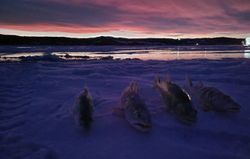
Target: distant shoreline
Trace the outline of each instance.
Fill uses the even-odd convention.
[[[147,60],[160,60],[183,59],[210,59],[233,58],[249,58],[249,51],[242,46],[225,45],[221,46],[209,45],[211,46],[164,46],[160,47],[130,46],[123,47],[115,46],[33,46],[29,47],[23,46],[0,46],[0,61],[57,61],[73,61],[106,60],[136,59]]]
[[[1,35],[0,33],[0,46],[5,45],[22,45],[20,46],[34,45],[38,46],[43,45],[60,45],[58,46],[66,45],[70,46],[77,45],[82,45],[91,46],[89,45],[98,46],[105,46],[109,45],[116,46],[150,46],[148,45],[168,46],[172,45],[173,46],[186,46],[209,45],[242,45],[242,42],[244,39],[231,38],[227,37],[205,38],[183,39],[158,38],[150,38],[136,39],[122,38],[110,37],[106,37],[100,36],[102,37],[88,38],[79,38],[57,37],[30,37],[26,36],[6,35]]]

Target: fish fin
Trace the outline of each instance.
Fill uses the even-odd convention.
[[[136,93],[138,93],[139,89],[138,83],[139,82],[135,81],[133,83],[133,91]]]
[[[92,108],[93,111],[94,106],[93,97],[89,90],[87,92],[87,97],[89,100],[91,104]]]
[[[89,94],[89,89],[84,79],[84,85],[82,93],[84,93]]]
[[[85,96],[91,101],[92,101],[92,96],[87,86],[85,84],[85,86],[81,94]]]
[[[171,76],[168,74],[166,74],[165,81],[169,83],[170,81],[171,83]]]
[[[90,92],[88,90],[88,92],[87,96],[92,103],[93,103],[93,98]]]
[[[128,90],[130,92],[138,92],[138,82],[136,81],[132,81],[128,87],[127,91]]]
[[[154,83],[153,87],[156,89],[162,90],[162,87],[163,83],[160,78],[159,76],[155,76]]]
[[[155,77],[155,81],[160,82],[161,81],[159,76],[157,74]]]
[[[124,93],[133,92],[133,82],[131,82],[123,92],[124,95]]]
[[[186,75],[186,81],[188,88],[191,88],[193,85],[192,80],[188,77],[190,76]]]
[[[160,89],[159,90],[164,92],[168,92],[168,82],[164,81],[161,81],[160,77],[158,76],[156,76],[154,82],[154,88]]]
[[[116,106],[112,108],[112,114],[120,117],[124,117],[124,109],[120,107]]]
[[[153,82],[153,88],[155,89],[159,89],[160,77],[157,75],[156,75]]]

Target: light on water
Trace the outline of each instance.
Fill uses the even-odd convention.
[[[184,60],[199,59],[212,59],[235,58],[250,58],[250,50],[247,50],[247,47],[238,46],[234,47],[230,46],[183,46],[153,47],[128,47],[130,46],[124,47],[115,47],[105,51],[105,47],[100,47],[98,51],[94,50],[87,50],[80,46],[70,51],[57,51],[58,48],[54,47],[44,48],[44,52],[35,52],[36,48],[31,47],[26,50],[17,50],[13,53],[8,53],[8,49],[4,53],[0,53],[1,60],[20,60],[20,57],[34,56],[38,56],[53,55],[66,59],[71,60],[75,60],[83,58],[88,59],[99,59],[103,57],[111,56],[115,59],[135,59],[133,58],[144,60],[179,60],[186,59]],[[68,50],[65,47],[64,50]],[[250,42],[250,39],[247,41]],[[68,57],[65,55],[69,55]]]
[[[250,50],[245,50],[244,53],[244,57],[246,58],[250,58]]]

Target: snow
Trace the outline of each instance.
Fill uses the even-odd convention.
[[[190,158],[199,158],[208,159],[213,158],[242,159],[250,157],[250,109],[249,104],[250,80],[250,59],[228,58],[226,59],[203,59],[158,61],[154,60],[117,60],[57,61],[15,62],[6,62],[0,63],[0,102],[0,159],[24,158],[37,159],[45,158],[52,159],[56,158],[65,159],[71,158],[78,159],[86,158],[97,159],[103,158],[132,159],[169,158],[173,159]],[[207,85],[218,88],[230,96],[241,105],[241,112],[233,114],[228,114],[208,112],[203,112],[194,100],[194,105],[198,111],[198,121],[193,125],[185,125],[179,122],[171,115],[162,110],[163,103],[159,94],[152,86],[155,75],[165,76],[167,74],[171,75],[171,80],[183,87],[185,83],[185,76],[188,75],[195,81],[201,80]],[[141,94],[152,115],[153,126],[151,131],[147,133],[139,132],[132,127],[122,118],[112,114],[112,108],[118,104],[121,92],[132,80],[138,80]],[[90,130],[85,130],[77,126],[70,111],[78,95],[86,85],[90,91],[94,101],[94,120]]]

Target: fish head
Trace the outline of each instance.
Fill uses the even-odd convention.
[[[176,110],[177,118],[186,123],[191,123],[196,122],[197,118],[197,111],[193,108],[191,103],[181,103],[177,105]]]
[[[240,110],[240,105],[239,105],[236,103],[232,103],[227,106],[227,110],[230,112],[239,112]]]
[[[152,125],[151,124],[151,120],[150,115],[146,109],[131,107],[132,108],[126,109],[125,110],[125,117],[129,122],[132,126],[138,130],[146,132],[147,131],[149,131]]]
[[[225,95],[224,97],[220,99],[218,104],[215,104],[219,106],[217,107],[223,108],[223,111],[232,112],[239,112],[241,107],[238,103],[237,103],[229,96]],[[215,108],[214,108],[215,110],[217,109]]]

